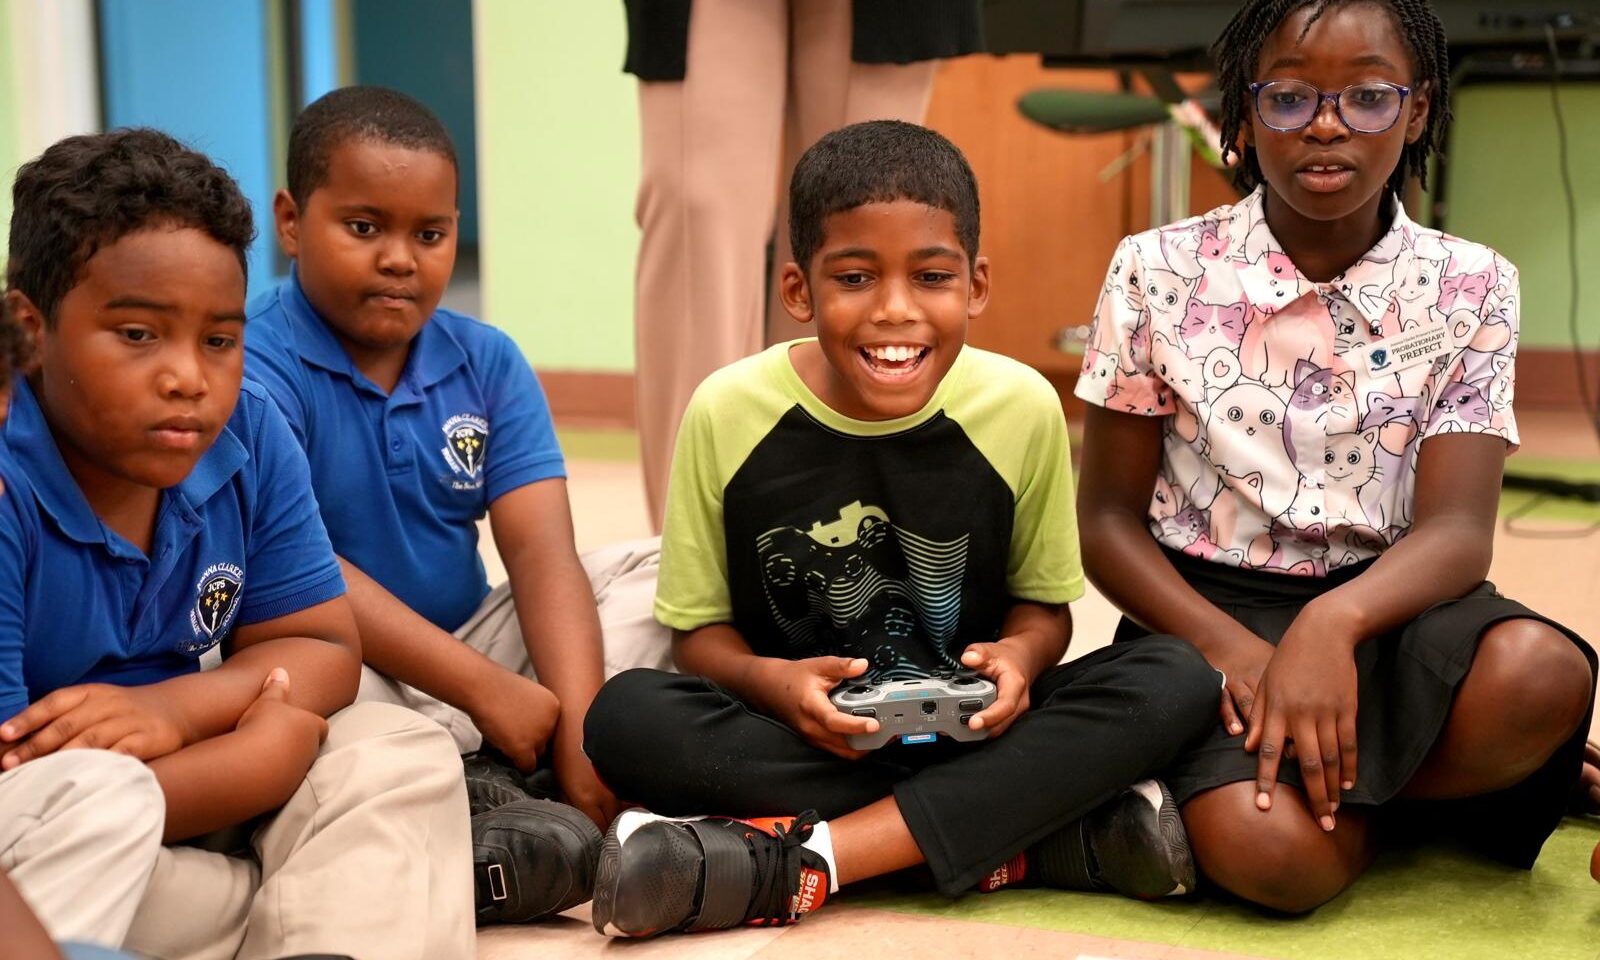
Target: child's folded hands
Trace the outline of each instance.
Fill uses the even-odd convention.
[[[63,749],[94,748],[113,750],[147,761],[175,752],[188,742],[179,718],[167,700],[151,687],[126,687],[107,684],[84,684],[61,688],[35,702],[0,727],[0,771]]]

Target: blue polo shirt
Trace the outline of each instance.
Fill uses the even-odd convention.
[[[344,583],[316,507],[303,454],[263,387],[245,380],[233,416],[185,480],[162,493],[148,555],[100,521],[69,472],[27,383],[18,379],[0,449],[0,474],[7,487],[0,499],[0,720],[13,716],[33,700],[64,686],[94,682],[141,686],[199,670],[199,656],[219,643],[234,626],[275,619],[343,595]]]
[[[469,619],[490,591],[478,546],[478,522],[497,498],[524,485],[566,474],[543,389],[513,341],[498,329],[453,311],[438,309],[415,338],[407,364],[391,395],[360,373],[338,340],[306,299],[295,274],[287,282],[254,298],[248,306],[247,372],[266,386],[305,449],[315,490],[334,549],[429,621],[450,632]]]

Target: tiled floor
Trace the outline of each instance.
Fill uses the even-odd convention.
[[[1588,853],[1600,839],[1600,823],[1567,821],[1531,873],[1505,869],[1453,850],[1430,848],[1389,853],[1353,889],[1306,919],[1275,918],[1210,896],[1180,903],[1145,904],[1108,896],[1026,890],[947,901],[904,882],[889,881],[848,893],[804,923],[784,930],[742,930],[637,943],[608,941],[592,932],[586,906],[551,924],[487,929],[480,934],[480,960],[614,956],[640,960],[778,958],[963,957],[1135,958],[1139,960],[1257,957],[1291,960],[1417,960],[1434,957],[1600,960],[1600,887],[1587,877]],[[1493,577],[1505,592],[1592,639],[1600,634],[1600,507],[1547,503],[1497,535]],[[562,434],[569,458],[569,486],[580,550],[648,533],[632,436],[585,431]],[[1509,469],[1600,479],[1600,445],[1578,416],[1523,414],[1523,450]],[[1105,644],[1118,617],[1112,607],[1092,592],[1074,607],[1074,656]],[[1507,495],[1506,508],[1524,504],[1527,498]],[[491,578],[500,576],[497,558],[490,558]]]

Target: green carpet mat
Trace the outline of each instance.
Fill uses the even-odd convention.
[[[1500,508],[1502,517],[1520,514],[1522,519],[1543,523],[1548,521],[1571,527],[1575,530],[1600,523],[1600,504],[1553,498],[1525,491],[1507,490],[1502,493]],[[1516,454],[1507,460],[1506,472],[1529,476],[1547,476],[1570,481],[1600,481],[1600,459],[1565,459],[1526,457]]]
[[[882,888],[847,898],[854,905],[912,914],[1070,932],[1290,960],[1419,960],[1438,957],[1454,960],[1597,960],[1600,956],[1600,886],[1587,875],[1590,853],[1600,838],[1600,822],[1568,819],[1549,841],[1533,871],[1512,870],[1456,850],[1432,847],[1387,854],[1347,892],[1307,917],[1272,916],[1235,902],[1204,895],[1189,900],[1143,903],[1115,896],[1029,889],[945,900],[932,893],[910,895]]]

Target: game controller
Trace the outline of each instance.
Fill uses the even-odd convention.
[[[994,703],[997,691],[995,683],[968,671],[913,680],[867,681],[847,681],[830,693],[830,700],[842,713],[875,719],[880,723],[878,732],[848,736],[847,743],[853,749],[874,750],[897,738],[903,744],[923,744],[935,742],[941,734],[961,742],[984,740],[990,735],[987,729],[971,729],[968,725],[972,716]]]

